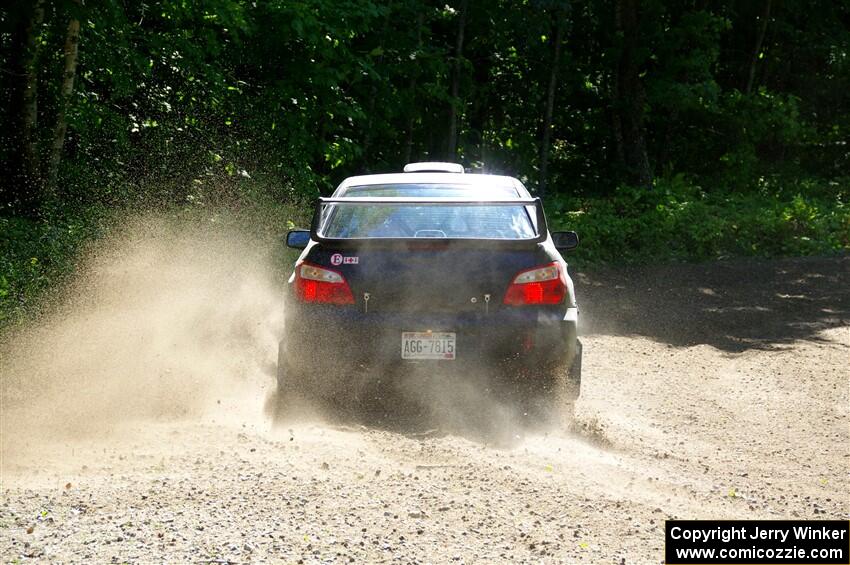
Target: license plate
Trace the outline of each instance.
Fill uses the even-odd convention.
[[[456,355],[456,334],[451,332],[402,332],[402,359],[418,360],[425,359],[454,360]]]

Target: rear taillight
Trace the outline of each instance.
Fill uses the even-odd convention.
[[[348,304],[354,304],[354,297],[348,284],[341,273],[305,262],[298,265],[295,272],[295,292],[300,301],[310,303],[322,303],[343,305]]]
[[[519,272],[508,288],[504,298],[504,304],[513,306],[536,305],[548,305],[559,304],[563,302],[567,294],[566,282],[561,269],[556,262],[551,264]]]

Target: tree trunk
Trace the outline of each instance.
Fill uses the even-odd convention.
[[[416,111],[414,112],[416,97],[416,90],[418,74],[414,72],[411,77],[409,82],[408,89],[411,98],[408,110],[409,116],[407,126],[407,136],[405,144],[403,163],[410,163],[411,161],[414,139],[414,132]],[[424,12],[419,11],[417,18],[417,56],[421,56],[422,44],[422,31],[424,23]]]
[[[563,13],[563,9],[559,9],[556,14],[554,42],[554,49],[547,91],[546,104],[544,114],[542,138],[541,142],[539,194],[541,197],[546,195],[548,180],[548,162],[550,153],[551,133],[555,99],[558,77],[558,70],[560,63],[562,37],[565,17]]]
[[[58,171],[61,160],[67,128],[67,112],[73,92],[78,56],[80,21],[76,18],[72,18],[68,25],[64,50],[64,73],[60,92],[58,108],[47,174],[47,181],[45,189],[45,196],[49,198],[56,196]]]
[[[492,96],[480,91],[479,94],[470,98],[469,103],[465,105],[464,116],[464,126],[465,138],[470,146],[463,156],[470,167],[482,170],[486,160],[484,155],[486,148],[486,136],[488,129],[488,121],[492,113]],[[492,76],[492,58],[484,57],[475,62],[472,66],[472,80],[474,85],[484,85],[489,84]]]
[[[646,97],[640,75],[639,61],[636,59],[638,46],[638,0],[618,0],[616,8],[616,29],[622,34],[623,40],[622,50],[615,74],[616,102],[621,131],[622,145],[621,149],[625,166],[628,171],[632,181],[641,186],[650,187],[652,183],[652,173],[648,158],[644,126],[644,109]]]
[[[763,11],[760,19],[760,23],[749,67],[745,90],[746,94],[750,94],[754,85],[755,74],[767,28],[770,15],[772,0],[765,0]]]
[[[670,163],[671,147],[673,140],[673,135],[678,118],[678,110],[671,109],[665,121],[664,131],[660,145],[656,154],[656,166],[663,171],[668,167],[672,169],[674,163]]]
[[[372,172],[369,164],[370,156],[369,152],[372,145],[372,134],[374,126],[375,106],[378,96],[378,91],[373,78],[366,112],[367,121],[361,148],[362,152],[361,156],[364,172]],[[389,2],[380,35],[378,45],[379,53],[375,59],[375,68],[382,64],[385,40],[388,35],[389,23],[392,14],[393,2]]]
[[[43,0],[38,0],[34,5],[28,18],[24,18],[25,26],[19,36],[19,48],[20,58],[17,75],[21,79],[18,89],[18,115],[12,121],[19,123],[19,155],[20,161],[12,175],[18,179],[12,189],[15,193],[11,200],[20,213],[27,215],[34,215],[38,210],[41,187],[41,176],[38,146],[38,75],[37,62],[40,44],[39,36],[45,13]]]
[[[459,8],[457,33],[456,37],[455,54],[450,92],[451,101],[449,111],[449,125],[447,147],[447,160],[453,162],[457,159],[458,124],[458,99],[460,87],[461,71],[461,62],[463,51],[464,39],[468,6],[468,0],[462,0]]]

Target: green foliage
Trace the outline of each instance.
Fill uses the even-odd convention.
[[[753,190],[707,192],[680,175],[658,180],[652,191],[622,186],[609,198],[559,198],[547,204],[551,229],[573,229],[581,235],[581,245],[572,258],[582,264],[605,263],[677,261],[694,261],[742,256],[768,257],[840,253],[850,251],[850,177],[839,182],[823,183],[802,182],[796,185],[780,187],[765,183]]]
[[[35,221],[29,219],[0,217],[0,327],[19,317],[31,301],[49,287],[58,283],[73,272],[77,255],[84,244],[99,235],[101,231],[99,213],[94,209],[87,209],[85,214],[72,216],[58,216]]]
[[[8,174],[0,175],[0,312],[12,312],[69,271],[84,242],[101,235],[117,210],[248,208],[260,215],[311,199],[353,173],[397,171],[409,160],[458,160],[474,170],[514,175],[534,190],[541,185],[542,153],[548,152],[547,207],[554,224],[578,229],[584,242],[575,259],[602,262],[828,253],[847,249],[850,106],[850,3],[825,0],[773,2],[764,37],[758,40],[765,1],[638,2],[633,59],[639,88],[625,96],[622,83],[625,37],[622,0],[582,2],[489,0],[451,1],[244,0],[46,2],[43,22],[29,31],[35,2],[10,0],[0,10],[0,160]],[[78,67],[68,111],[58,190],[39,200],[24,149],[35,145],[36,161],[48,158],[58,122],[66,29],[72,17],[81,22]],[[654,184],[651,189],[629,188],[635,139],[641,137]],[[24,139],[26,77],[34,79],[38,97],[34,139]],[[550,83],[554,94],[549,147],[541,147]],[[457,154],[447,153],[450,110],[457,114]],[[560,29],[563,37],[556,66],[554,38]]]
[[[621,2],[563,3],[550,1],[476,0],[468,3],[457,97],[451,95],[461,2],[305,0],[297,2],[227,0],[75,3],[69,0],[49,4],[38,34],[39,142],[49,146],[56,110],[66,21],[71,15],[82,19],[77,79],[71,103],[59,198],[80,203],[127,204],[141,200],[183,202],[196,180],[242,173],[276,179],[277,198],[316,196],[350,173],[396,170],[408,160],[459,159],[472,168],[513,174],[534,187],[540,182],[541,129],[553,62],[555,21],[565,17],[551,131],[548,187],[557,192],[608,196],[627,180],[615,110],[623,110],[617,83],[623,33],[614,25]],[[710,190],[747,190],[765,176],[834,178],[850,168],[846,148],[850,118],[850,5],[823,0],[775,4],[759,53],[752,57],[763,2],[674,3],[642,0],[635,58],[645,96],[643,107],[647,158],[656,177],[684,173]],[[16,0],[0,14],[0,61],[12,71],[0,76],[0,93],[8,109],[0,118],[0,160],[13,165],[20,146],[16,42],[28,23],[32,2]],[[449,106],[459,111],[458,156],[446,156]],[[157,187],[152,194],[142,194],[141,187]],[[745,90],[752,70],[753,89]]]
[[[127,208],[81,207],[63,209],[39,220],[0,217],[0,328],[19,322],[37,311],[47,290],[59,288],[72,275],[89,246],[121,232],[123,219],[128,216],[150,213],[178,219],[183,222],[201,222],[232,223],[239,231],[271,246],[281,245],[281,238],[287,229],[309,225],[310,207],[301,201],[281,202],[267,196],[271,191],[264,181],[245,180],[236,195],[227,200],[213,200],[205,190],[198,190],[196,198],[185,204],[152,208],[135,205]],[[281,254],[281,273],[285,273],[295,256]],[[146,192],[157,189],[145,187]]]

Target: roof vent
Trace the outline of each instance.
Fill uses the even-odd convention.
[[[438,172],[451,173],[464,173],[464,167],[460,164],[445,162],[420,162],[406,164],[403,170],[406,173]]]

